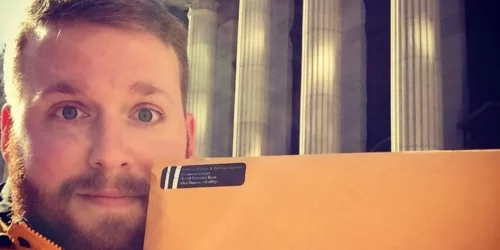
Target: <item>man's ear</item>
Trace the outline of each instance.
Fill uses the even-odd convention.
[[[186,124],[188,145],[187,154],[187,158],[193,158],[195,153],[195,147],[196,139],[195,141],[196,131],[195,117],[190,113],[187,113],[185,119]]]
[[[8,104],[4,104],[2,108],[1,115],[1,123],[0,133],[1,148],[3,157],[7,162],[8,160],[6,154],[6,152],[7,146],[9,142],[12,125],[11,108],[12,107]]]

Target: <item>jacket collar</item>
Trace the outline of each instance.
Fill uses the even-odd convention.
[[[16,249],[22,249],[29,248],[35,250],[62,250],[62,248],[58,246],[37,232],[35,232],[25,218],[19,221],[12,221],[12,210],[11,187],[7,179],[7,182],[0,185],[0,232],[5,232],[16,247]]]
[[[11,186],[8,181],[6,183],[0,184],[0,222],[5,225],[7,226],[11,224],[12,205],[11,192]]]

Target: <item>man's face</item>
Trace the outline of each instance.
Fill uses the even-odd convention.
[[[148,32],[80,24],[51,26],[39,32],[39,39],[30,38],[24,51],[22,70],[25,74],[20,109],[4,107],[2,118],[9,117],[12,109],[19,113],[11,114],[15,121],[2,122],[2,145],[13,176],[14,192],[14,203],[19,203],[21,212],[26,209],[26,216],[37,230],[69,249],[104,249],[108,248],[127,249],[127,246],[142,247],[150,172],[155,160],[177,160],[190,156],[194,129],[192,117],[183,113],[180,85],[181,80],[180,67],[174,50]],[[12,144],[8,149],[7,140]]]

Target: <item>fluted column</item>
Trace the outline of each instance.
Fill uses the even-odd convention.
[[[434,0],[414,0],[410,1],[400,0],[391,0],[391,142],[392,151],[429,150],[437,150],[443,148],[443,122],[442,99],[442,86],[440,60],[440,29],[438,1]]]
[[[267,120],[268,110],[269,61],[270,35],[270,0],[240,0],[239,7],[238,40],[236,70],[235,105],[233,147],[233,156],[258,156],[268,154],[268,140],[267,133],[269,124]]]
[[[301,96],[300,125],[300,154],[325,153],[339,152],[341,143],[340,136],[340,121],[341,117],[340,94],[340,70],[339,70],[341,38],[340,0],[310,0],[304,1],[303,18],[303,34]]]
[[[218,4],[216,0],[192,0],[189,4],[189,15],[188,55],[190,66],[190,75],[187,110],[193,114],[196,120],[196,156],[203,157],[209,157],[211,153],[213,124],[214,123],[213,110],[213,102],[215,78],[215,66],[217,15],[216,11]]]

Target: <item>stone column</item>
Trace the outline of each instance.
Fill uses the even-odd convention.
[[[442,87],[440,57],[440,33],[439,2],[435,0],[414,0],[410,1],[400,0],[391,0],[391,144],[392,151],[431,150],[438,150],[443,148],[443,130]]]
[[[301,111],[300,154],[311,154],[353,152],[365,152],[366,136],[366,47],[364,0],[313,0],[304,2],[302,74]]]
[[[218,5],[217,1],[213,0],[192,0],[188,5],[190,9],[188,14],[189,22],[188,49],[188,55],[190,66],[190,76],[187,109],[187,111],[193,113],[196,121],[196,156],[201,157],[209,157],[211,153],[213,124],[214,123],[213,110],[212,111],[215,79],[215,65],[217,14],[216,10]]]
[[[340,76],[341,30],[341,0],[310,0],[304,1],[303,12],[302,75],[301,84],[300,137],[300,154],[328,153],[339,152],[341,148],[340,131],[341,111],[340,94],[341,90],[340,81]]]
[[[240,0],[239,5],[238,40],[236,70],[235,103],[234,125],[233,148],[233,156],[237,157],[242,156],[259,156],[268,154],[268,99],[269,77],[270,39],[270,22],[271,0]]]

